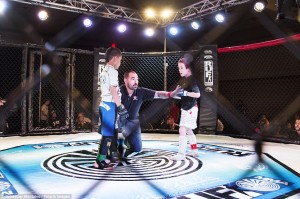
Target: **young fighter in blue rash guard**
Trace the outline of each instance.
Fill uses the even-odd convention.
[[[104,70],[100,75],[101,101],[99,107],[99,114],[101,122],[101,126],[99,128],[99,133],[103,136],[99,144],[98,152],[94,166],[96,168],[103,169],[109,166],[109,163],[106,156],[110,153],[111,144],[114,138],[114,134],[118,132],[115,131],[115,126],[117,114],[121,117],[127,117],[127,111],[121,103],[120,98],[119,86],[118,77],[118,69],[121,63],[122,55],[121,51],[117,48],[110,47],[112,48],[108,48],[105,54],[106,58],[106,65]]]

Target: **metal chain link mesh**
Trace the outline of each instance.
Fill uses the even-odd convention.
[[[22,47],[18,46],[7,45],[0,43],[0,60],[1,60],[0,64],[1,74],[0,83],[1,91],[0,95],[1,99],[7,100],[16,96],[12,96],[13,91],[21,84],[21,80],[23,49]],[[21,132],[21,103],[15,103],[10,106],[8,110],[4,110],[0,106],[0,111],[3,111],[3,115],[1,115],[0,122],[0,134],[4,133],[10,134],[16,132]]]
[[[52,57],[41,56],[42,48],[1,43],[0,47],[1,69],[1,97],[6,98],[16,93],[12,92],[26,79],[34,77],[35,86],[26,93],[26,103],[22,104],[22,98],[17,100],[16,107],[11,111],[17,114],[9,114],[3,119],[2,132],[8,133],[28,133],[38,131],[53,132],[62,131],[71,132],[76,131],[76,122],[78,114],[83,112],[86,118],[91,119],[92,115],[94,58],[93,52],[68,49],[57,50]],[[270,121],[277,121],[280,114],[285,113],[281,127],[289,122],[293,125],[295,112],[299,110],[299,106],[295,106],[292,112],[285,112],[299,95],[300,73],[299,42],[249,50],[218,54],[219,76],[219,95],[225,98],[227,102],[233,106],[237,112],[242,112],[244,117],[255,126],[260,115],[265,113]],[[138,73],[140,86],[155,90],[173,90],[180,80],[177,66],[177,62],[184,52],[174,53],[124,53],[122,64],[119,70],[119,76],[120,84],[123,84],[124,71],[133,70]],[[173,100],[155,100],[143,104],[140,114],[143,128],[162,129],[171,104]],[[59,127],[41,127],[40,116],[41,105],[48,98],[61,122]],[[225,132],[231,133],[235,132],[235,125],[223,114],[221,118],[225,124]],[[39,74],[41,66],[48,63],[51,67],[51,74],[42,80]],[[279,131],[278,136],[290,138]],[[91,127],[87,129],[79,129],[79,131],[90,131]],[[164,60],[167,64],[166,72],[164,66]],[[180,108],[180,100],[175,102]],[[195,75],[201,74],[196,69]],[[25,111],[22,111],[21,106],[25,107]],[[200,59],[195,61],[199,63]]]
[[[295,134],[294,121],[295,123],[295,115],[300,109],[299,105],[293,103],[299,97],[300,75],[300,54],[299,42],[293,43],[286,43],[282,45],[273,46],[244,51],[238,51],[227,53],[219,53],[219,88],[220,94],[226,98],[243,116],[253,124],[253,127],[259,127],[258,122],[263,114],[266,115],[271,124],[277,126],[267,135],[271,137],[291,138],[291,134]],[[223,119],[228,132],[235,130],[234,126],[226,116]],[[286,128],[289,123],[291,128]]]
[[[81,128],[77,125],[79,116],[83,115],[86,121],[90,123],[92,118],[92,112],[93,90],[93,80],[94,64],[94,60],[93,53],[78,53],[78,51],[75,55],[74,70],[74,77],[73,94],[74,110],[73,114],[71,114],[74,120],[74,124],[72,124],[72,128],[76,131],[85,130],[91,131],[91,126],[87,124],[86,128]]]

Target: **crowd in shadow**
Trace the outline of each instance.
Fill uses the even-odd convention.
[[[273,121],[268,118],[266,114],[261,114],[259,119],[257,123],[256,131],[257,133],[261,133],[264,137],[268,137],[285,138],[292,140],[300,140],[300,113],[296,113],[295,118],[279,124],[278,123],[277,121]]]
[[[55,108],[51,103],[50,100],[45,100],[40,109],[40,118],[39,127],[42,128],[50,128],[55,129],[63,127],[66,125],[64,118],[60,117],[57,110]],[[84,112],[78,112],[75,117],[74,124],[74,126],[75,130],[82,131],[91,131],[92,129],[91,119],[85,116]]]
[[[254,129],[256,133],[262,133],[265,137],[269,137],[284,138],[292,140],[300,140],[300,112],[293,117],[287,121],[279,125],[268,118],[267,114],[259,114],[258,118],[254,125]],[[177,130],[179,129],[180,111],[179,106],[174,99],[167,108],[165,113],[161,120],[155,124],[145,121],[142,124],[142,129],[154,129]],[[64,119],[60,117],[55,107],[51,104],[50,100],[45,100],[40,109],[39,128],[54,129],[60,128],[66,125]],[[20,114],[15,107],[11,111],[10,117],[5,121],[1,121],[1,127],[0,132],[20,131],[20,127],[15,122],[17,116],[20,116]],[[74,129],[80,131],[92,131],[92,126],[91,119],[85,116],[84,112],[77,112],[75,117],[74,124]],[[216,130],[215,134],[223,134],[226,129],[226,122],[222,121],[223,120],[218,116],[216,123]],[[246,106],[242,102],[238,102],[237,110],[241,115],[245,115],[247,111]],[[4,106],[6,101],[1,99],[0,103],[0,107]],[[17,126],[19,128],[16,131]]]

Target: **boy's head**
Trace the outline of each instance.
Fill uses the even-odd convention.
[[[122,56],[122,52],[118,48],[114,47],[111,47],[107,49],[105,53],[106,62],[111,65],[116,69],[118,69],[121,63]]]

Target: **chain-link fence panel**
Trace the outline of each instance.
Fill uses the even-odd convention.
[[[119,75],[120,85],[124,83],[124,73],[133,70],[138,74],[139,78],[139,86],[154,90],[162,91],[164,88],[165,77],[164,72],[164,57],[160,54],[161,55],[155,54],[146,55],[136,54],[124,53],[122,63],[119,69]],[[163,123],[164,113],[166,112],[165,108],[167,107],[167,101],[161,100],[156,100],[152,102],[150,101],[144,102],[140,110],[141,124],[143,128],[153,128],[155,129],[160,128],[162,121]]]
[[[40,131],[49,132],[59,131],[72,132],[77,130],[76,123],[81,112],[88,121],[92,119],[94,59],[94,52],[68,49],[58,50],[50,55],[42,51],[43,47],[39,48],[28,45],[19,45],[0,43],[1,69],[1,97],[5,99],[16,99],[13,104],[1,107],[2,125],[1,130],[4,134],[17,133],[27,133]],[[223,52],[218,54],[218,63],[219,93],[216,99],[209,98],[219,102],[219,116],[225,125],[225,133],[243,134],[232,119],[232,115],[239,121],[246,121],[253,129],[258,126],[258,120],[262,114],[266,115],[271,124],[276,124],[276,129],[269,136],[291,139],[295,132],[295,113],[300,111],[297,99],[299,98],[300,73],[299,42],[294,42],[242,51]],[[119,76],[120,84],[123,84],[124,71],[133,70],[139,74],[139,86],[155,90],[173,90],[181,81],[177,66],[178,59],[186,52],[175,52],[173,53],[124,53],[122,64],[119,70]],[[181,106],[178,100],[168,99],[170,100],[157,100],[145,102],[141,108],[140,115],[143,129],[167,129],[166,120],[174,101],[177,107]],[[45,125],[41,121],[41,112],[43,104],[48,99],[52,105],[48,107],[48,119],[50,119],[50,113],[55,112],[60,121],[60,126],[54,128],[50,126],[50,122]],[[50,73],[45,79],[41,73],[44,65],[48,65]],[[197,51],[193,51],[196,65],[201,65],[203,60],[197,56]],[[198,67],[194,72],[194,76],[201,78],[203,69]],[[227,109],[227,113],[222,113],[221,109]]]
[[[73,106],[71,114],[72,120],[73,118],[71,125],[72,131],[92,131],[91,121],[93,116],[92,110],[93,92],[93,83],[94,61],[94,57],[93,52],[85,51],[77,51],[74,55],[75,60],[74,61],[74,65],[72,75],[72,84],[73,82],[72,91],[72,101]]]
[[[124,53],[122,64],[119,70],[119,76],[120,84],[124,84],[123,79],[124,72],[132,70],[136,72],[139,76],[139,86],[158,91],[171,91],[175,89],[177,85],[182,85],[183,83],[178,70],[178,61],[186,52],[176,52],[172,53]],[[168,120],[172,115],[175,120],[175,123],[179,124],[179,117],[181,104],[181,100],[171,99],[157,99],[153,101],[144,102],[140,111],[140,117],[142,126],[144,130],[148,129],[168,130],[172,130],[172,126],[170,126]],[[201,66],[200,60],[199,51],[192,51],[187,53],[194,54],[194,66]],[[199,71],[201,67],[199,67],[194,70],[196,79],[200,79]],[[173,116],[176,115],[176,111],[178,112],[176,117]]]
[[[16,45],[8,45],[0,42],[0,61],[1,59],[0,66],[1,73],[0,84],[0,98],[4,101],[6,106],[0,107],[1,112],[0,121],[0,134],[11,134],[17,132],[22,132],[21,115],[21,110],[22,98],[17,91],[21,84],[22,78],[22,72],[25,72],[22,70],[23,62],[23,54],[24,48]],[[10,100],[18,97],[18,101],[13,102]]]
[[[64,131],[68,130],[69,116],[69,102],[70,62],[70,55],[67,53],[56,52],[51,56],[47,56],[42,54],[41,50],[32,50],[29,54],[29,76],[36,83],[30,93],[29,98],[29,130],[30,132],[43,131],[47,132],[56,131]],[[43,73],[46,67],[49,71],[49,75],[43,78]]]
[[[300,94],[299,90],[300,82],[300,53],[299,42],[291,42],[278,45],[260,48],[256,48],[252,50],[238,51],[223,53],[219,54],[220,95],[226,99],[235,109],[239,115],[236,117],[244,117],[251,125],[253,129],[261,126],[261,116],[265,114],[270,124],[267,136],[272,137],[276,137],[289,139],[291,134],[295,134],[295,114],[300,111],[300,104],[298,99]],[[225,123],[225,131],[228,133],[242,133],[236,131],[236,125],[225,115],[220,112],[222,121]]]

